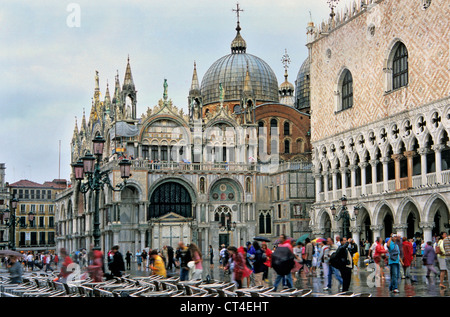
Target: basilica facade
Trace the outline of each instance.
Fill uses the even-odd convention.
[[[308,24],[308,36],[311,115],[314,174],[316,187],[316,201],[311,212],[311,224],[315,236],[351,235],[358,241],[367,239],[373,242],[376,237],[388,237],[392,232],[411,238],[417,235],[428,241],[435,235],[449,228],[450,172],[449,130],[450,126],[449,39],[449,5],[445,0],[379,0],[358,1],[341,12],[333,12],[328,20],[319,25]],[[340,205],[343,196],[347,197],[346,218]]]
[[[205,254],[210,244],[216,249],[222,244],[240,246],[260,235],[273,239],[283,233],[295,237],[310,232],[309,211],[316,195],[311,161],[310,124],[309,107],[298,108],[294,85],[289,82],[285,63],[285,80],[280,86],[272,68],[260,58],[247,52],[247,44],[241,34],[241,28],[238,21],[235,38],[231,41],[231,52],[213,63],[200,81],[194,64],[191,86],[188,93],[187,111],[174,105],[169,97],[169,80],[162,81],[162,97],[154,107],[150,107],[139,117],[137,110],[137,95],[129,58],[122,86],[117,74],[113,93],[106,87],[104,100],[100,100],[99,73],[95,75],[95,87],[90,116],[83,115],[80,127],[76,122],[71,145],[71,163],[75,163],[92,149],[92,139],[100,134],[106,141],[102,160],[102,170],[107,172],[113,186],[121,183],[119,163],[124,157],[132,161],[132,174],[122,191],[114,191],[105,186],[101,192],[100,209],[101,246],[104,251],[115,245],[120,245],[122,250],[135,252],[144,248],[160,249],[165,245],[176,246],[179,241],[197,243]],[[64,247],[71,251],[89,247],[93,242],[94,193],[90,191],[85,194],[81,193],[81,182],[71,176],[71,187],[58,195],[56,202],[57,249]]]

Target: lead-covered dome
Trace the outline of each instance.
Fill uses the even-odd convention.
[[[246,53],[246,43],[240,34],[240,28],[238,24],[237,30],[237,34],[231,45],[231,49],[232,53],[221,58],[212,64],[203,77],[201,84],[201,92],[203,99],[203,105],[219,102],[220,98],[219,84],[222,83],[224,91],[224,101],[239,100],[241,99],[247,68],[247,64],[251,81],[254,97],[257,102],[279,102],[278,89],[278,81],[271,67],[259,57]]]
[[[310,108],[310,61],[309,56],[303,63],[298,73],[297,78],[295,82],[296,85],[295,90],[295,108],[300,109]]]

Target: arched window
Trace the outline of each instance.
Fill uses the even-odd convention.
[[[247,193],[251,193],[252,191],[252,181],[250,177],[247,177],[246,180],[246,191]]]
[[[289,122],[285,121],[287,122],[284,122],[284,135],[286,136],[290,135],[290,126]]]
[[[394,56],[392,62],[392,76],[393,89],[397,89],[404,86],[408,85],[408,53],[406,47],[403,43],[399,43],[395,49]]]
[[[205,177],[200,177],[200,191],[201,193],[205,193]]]
[[[285,154],[289,154],[290,152],[290,144],[289,140],[285,140],[284,143],[284,152]]]
[[[278,121],[275,119],[271,119],[270,124],[270,132],[271,134],[273,129],[278,129]]]
[[[272,232],[272,216],[270,211],[263,211],[262,209],[259,213],[259,234],[271,234]]]
[[[352,107],[353,105],[353,81],[352,76],[350,71],[346,70],[343,78],[341,90],[341,106],[342,104],[341,110],[344,110]]]
[[[184,217],[192,217],[192,205],[191,198],[189,193],[185,187],[175,182],[168,182],[159,186],[153,193],[150,199],[149,212],[149,218],[160,217],[170,212],[173,212],[180,215]]]
[[[225,227],[228,225],[226,224],[231,224],[232,220],[232,214],[231,209],[227,206],[221,206],[217,208],[214,215],[215,218],[214,219],[215,221],[220,223],[220,226]]]

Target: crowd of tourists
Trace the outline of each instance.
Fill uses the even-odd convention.
[[[64,282],[69,280],[91,278],[94,282],[120,277],[136,263],[137,270],[165,277],[178,274],[181,281],[204,279],[208,272],[212,272],[217,261],[219,269],[235,283],[237,288],[272,285],[276,290],[280,287],[293,288],[297,280],[302,277],[315,277],[323,279],[324,290],[331,290],[333,281],[337,282],[341,291],[348,291],[351,287],[352,273],[373,262],[375,267],[374,284],[379,287],[386,273],[390,275],[389,290],[394,293],[399,293],[399,280],[405,278],[415,282],[410,268],[420,256],[428,278],[433,274],[439,278],[439,286],[443,289],[447,288],[448,278],[448,268],[450,268],[450,238],[444,231],[439,236],[433,237],[432,241],[424,241],[406,238],[394,233],[384,239],[379,236],[373,244],[365,240],[358,246],[352,238],[338,237],[324,239],[320,238],[312,240],[306,238],[301,241],[289,238],[282,234],[269,248],[269,241],[259,241],[247,242],[245,246],[229,246],[221,245],[216,251],[210,244],[208,254],[210,268],[204,272],[204,257],[197,244],[179,242],[175,249],[171,246],[165,246],[161,249],[149,249],[139,250],[135,253],[128,251],[123,255],[119,250],[119,246],[113,246],[105,255],[100,249],[91,247],[88,252],[84,249],[69,253],[63,248],[58,252],[22,253],[21,257],[2,258],[3,266],[8,269],[16,282],[20,282],[23,271],[31,272],[35,270],[57,272],[58,280]],[[269,271],[272,270],[273,280],[269,281]]]

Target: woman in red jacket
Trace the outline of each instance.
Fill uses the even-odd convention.
[[[385,258],[387,251],[384,247],[383,244],[383,239],[380,237],[378,237],[377,240],[373,258],[376,265],[376,272],[375,277],[379,279],[380,278],[384,278],[383,268],[385,263]]]

